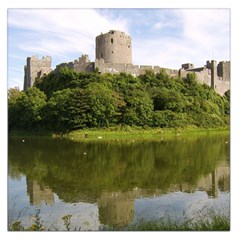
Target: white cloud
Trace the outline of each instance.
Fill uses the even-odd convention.
[[[197,49],[202,50],[208,51],[208,55],[212,55],[212,51],[216,52],[216,57],[220,58],[223,57],[229,58],[229,54],[230,50],[229,48],[230,44],[230,14],[229,10],[225,9],[211,9],[213,10],[205,9],[200,10],[194,9],[196,10],[189,10],[181,11],[180,13],[182,17],[183,23],[183,38],[190,44]]]
[[[23,68],[26,57],[33,55],[51,55],[53,58],[53,67],[61,62],[72,61],[83,54],[89,54],[90,60],[94,61],[95,57],[95,37],[102,32],[105,33],[112,29],[120,30],[127,33],[132,37],[133,51],[133,63],[145,65],[159,65],[163,67],[178,69],[182,63],[189,62],[194,63],[195,66],[203,66],[207,61],[214,58],[218,61],[230,59],[230,12],[226,9],[178,9],[166,10],[158,9],[149,11],[142,9],[130,11],[105,9],[104,10],[86,9],[10,9],[8,13],[8,26],[10,30],[9,45],[9,53],[10,65],[17,63],[20,65],[11,67]],[[23,80],[23,72],[21,77]]]
[[[23,88],[22,84],[23,86],[23,80],[21,78],[17,77],[12,77],[10,82],[9,80],[8,82],[8,86],[6,87],[11,88],[13,88],[17,86],[22,90]]]
[[[230,18],[228,10],[220,10],[216,9],[210,10],[206,9],[202,10],[184,9],[186,10],[176,10],[172,11],[172,18],[170,19],[163,18],[154,25],[153,28],[158,30],[163,31],[163,37],[159,34],[157,40],[154,35],[151,37],[147,36],[143,39],[138,39],[132,43],[134,49],[133,58],[136,64],[160,65],[164,67],[179,69],[181,64],[187,62],[191,62],[196,66],[203,66],[207,60],[216,59],[217,61],[228,60],[230,59]],[[170,32],[168,36],[164,36],[167,34],[163,29],[174,27],[171,31],[175,30],[177,34],[175,35]]]
[[[22,90],[23,80],[23,71],[19,75],[18,81],[14,77],[11,71],[12,67],[19,68],[23,68],[26,63],[26,57],[34,55],[51,55],[53,59],[52,65],[53,69],[58,63],[72,61],[83,54],[88,54],[91,60],[94,61],[95,57],[95,37],[102,32],[107,32],[111,29],[120,29],[123,31],[128,32],[127,24],[125,20],[120,18],[114,18],[105,11],[103,15],[101,11],[97,11],[93,9],[8,9],[8,26],[9,30],[8,39],[8,53],[9,63],[8,68],[9,72],[8,76],[9,85],[17,84]]]
[[[38,52],[44,54],[48,52],[55,55],[62,56],[72,52],[93,52],[95,43],[95,36],[99,35],[102,32],[106,32],[113,28],[121,29],[124,31],[128,30],[124,21],[119,21],[119,19],[109,19],[94,10],[90,9],[32,9],[28,10],[15,9],[9,10],[8,19],[9,27],[19,29],[27,32],[26,36],[17,43],[17,47],[22,50],[30,52]]]

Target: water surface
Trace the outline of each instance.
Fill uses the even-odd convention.
[[[177,138],[170,140],[137,140],[131,139],[119,141],[104,141],[106,140],[75,142],[65,139],[53,139],[41,137],[30,137],[25,139],[14,137],[9,138],[8,179],[8,212],[9,222],[19,219],[26,227],[33,223],[32,216],[36,213],[36,209],[40,209],[40,216],[47,229],[54,230],[66,230],[61,217],[71,213],[71,230],[98,230],[105,226],[120,228],[145,220],[157,219],[171,216],[176,218],[193,217],[196,211],[209,208],[220,209],[229,208],[230,176],[229,166],[230,162],[230,151],[229,136],[206,136],[200,137]]]

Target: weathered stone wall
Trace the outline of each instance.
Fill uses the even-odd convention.
[[[189,69],[193,69],[194,68],[194,64],[190,63],[184,63],[186,64],[182,64],[182,69],[186,69],[185,70]]]
[[[213,65],[212,66],[212,76],[213,80],[212,81],[212,87],[215,91],[221,95],[223,95],[226,91],[230,89],[230,61],[225,62],[223,61],[218,63],[217,65],[215,60],[211,62],[215,64]]]
[[[204,83],[208,85],[209,86],[211,86],[211,69],[205,68],[207,67],[201,67],[203,68],[190,69],[186,70],[182,69],[179,71],[179,75],[182,77],[186,77],[189,72],[194,72],[196,75],[197,80],[202,84],[204,84]]]
[[[88,55],[83,55],[77,60],[72,61],[74,62],[62,63],[56,66],[56,69],[53,71],[58,72],[61,68],[65,67],[68,67],[69,69],[73,69],[78,72],[93,72],[95,69],[94,65],[95,66],[94,62],[90,62]]]
[[[223,81],[220,77],[219,79],[215,81],[214,89],[218,94],[223,95],[224,95],[225,92],[230,89],[230,82],[228,81]]]
[[[72,62],[62,63],[56,66],[55,72],[58,72],[61,68],[65,66],[78,72],[92,72],[98,70],[99,73],[112,73],[112,74],[124,72],[136,76],[143,74],[148,70],[150,70],[157,73],[164,69],[169,76],[175,77],[179,76],[186,77],[188,72],[195,72],[198,81],[202,84],[206,84],[216,90],[219,94],[223,95],[230,87],[230,62],[219,62],[219,65],[215,60],[207,61],[205,66],[197,68],[194,68],[194,64],[188,63],[183,64],[180,70],[164,68],[159,66],[139,65],[132,65],[132,46],[131,37],[123,32],[112,30],[107,33],[96,36],[96,58],[95,62],[90,62],[88,55],[82,55],[79,59]],[[51,72],[51,57],[45,57],[40,60],[35,56],[27,59],[27,64],[24,69],[25,74],[24,79],[24,91],[29,87],[32,87],[37,77],[41,77],[45,73]]]
[[[120,73],[122,72],[130,74],[134,76],[140,76],[138,75],[143,74],[148,70],[150,70],[156,73],[160,72],[161,69],[165,69],[168,75],[173,76],[177,76],[178,74],[178,70],[171,69],[165,68],[161,68],[160,66],[142,65],[125,64],[115,63],[105,63],[103,59],[100,60],[96,59],[95,64],[95,69],[97,68],[100,74],[101,73],[112,73],[112,74],[116,73]]]
[[[212,60],[213,61],[207,61],[205,66],[203,67],[191,69],[186,68],[188,64],[184,64],[183,63],[182,68],[179,72],[180,77],[186,77],[188,72],[195,72],[197,80],[202,84],[206,84],[211,87],[218,93],[222,96],[226,91],[230,89],[230,62],[219,62],[219,64],[218,65],[216,61]]]
[[[99,59],[104,59],[105,64],[106,63],[114,63],[131,64],[132,62],[132,48],[131,37],[126,34],[123,32],[118,31],[114,30],[112,30],[105,34],[102,34],[96,37],[96,59],[101,60]]]
[[[48,56],[41,58],[43,59],[38,59],[38,57],[37,56],[27,57],[27,63],[24,67],[24,91],[28,90],[27,89],[27,88],[32,87],[36,79],[36,78],[41,77],[45,74],[47,74],[51,72],[52,71],[51,64],[52,59]]]
[[[220,61],[217,67],[217,75],[223,78],[221,79],[224,81],[230,81],[230,61],[222,61],[221,63]]]

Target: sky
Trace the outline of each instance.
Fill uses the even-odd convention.
[[[8,34],[8,88],[17,87],[23,90],[24,68],[26,62],[26,58],[36,55],[40,58],[44,56],[52,56],[52,68],[54,69],[57,64],[64,62],[69,62],[79,58],[83,54],[88,54],[91,61],[95,61],[95,37],[110,30],[117,30],[125,32],[131,36],[133,49],[132,54],[132,58],[133,64],[144,65],[154,65],[168,68],[179,69],[182,63],[193,63],[197,68],[205,65],[207,60],[230,61],[230,9],[163,9],[159,8],[147,9],[136,9],[132,8],[118,9],[104,8],[98,9],[94,8],[80,9],[51,9],[37,8],[35,9],[13,8],[8,10],[7,16]]]

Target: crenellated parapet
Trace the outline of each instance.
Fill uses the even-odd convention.
[[[52,70],[51,66],[52,58],[49,56],[43,57],[42,59],[38,59],[38,57],[36,56],[31,56],[33,57],[28,57],[26,61],[26,65],[24,67],[24,91],[28,90],[26,89],[33,86],[36,79],[37,78],[41,77],[45,74],[49,74]]]
[[[130,36],[123,32],[115,30],[110,30],[108,33],[102,34],[96,37],[96,53],[95,62],[91,62],[88,55],[83,55],[74,61],[57,65],[54,71],[58,72],[61,68],[66,67],[73,69],[78,72],[92,72],[97,71],[102,74],[107,73],[115,74],[123,72],[135,76],[139,76],[149,70],[158,74],[163,68],[167,74],[172,77],[186,77],[189,72],[195,72],[198,81],[202,84],[206,84],[214,89],[218,93],[222,95],[230,88],[230,61],[222,61],[218,63],[215,60],[207,61],[205,66],[195,68],[193,63],[186,63],[182,64],[180,69],[171,69],[159,66],[143,65],[136,65],[132,64],[132,41]],[[27,57],[27,63],[24,69],[25,73],[24,80],[24,90],[33,86],[35,79],[51,72],[51,57],[44,57],[39,60],[37,56]]]
[[[187,73],[191,72],[195,72],[197,80],[202,84],[205,84],[211,87],[218,93],[222,96],[226,91],[230,89],[230,61],[222,61],[218,63],[214,60],[210,60],[212,61],[207,61],[205,66],[196,68],[192,68],[193,64],[186,63],[188,64],[182,64],[182,68],[179,71],[179,75],[182,77],[186,77]]]
[[[93,72],[94,70],[94,62],[90,62],[88,55],[82,55],[82,56],[72,62],[64,63],[60,63],[62,64],[57,65],[54,71],[57,72],[61,69],[61,68],[66,67],[70,69],[72,69],[78,72]]]

